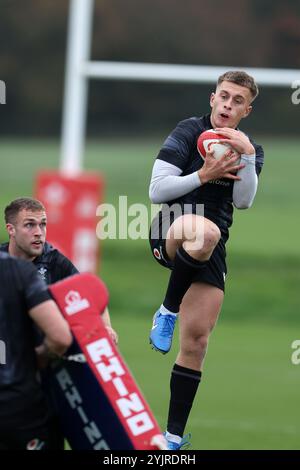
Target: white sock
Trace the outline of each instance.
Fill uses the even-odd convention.
[[[163,304],[161,305],[159,310],[162,315],[170,315],[177,316],[178,312],[176,313],[172,312],[165,307],[164,306]]]
[[[166,439],[177,444],[180,444],[182,440],[182,437],[181,437],[177,435],[172,434],[167,431],[166,431],[165,435]]]

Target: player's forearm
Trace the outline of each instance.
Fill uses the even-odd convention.
[[[246,166],[238,171],[238,176],[242,179],[234,181],[233,190],[233,203],[236,208],[241,209],[246,209],[251,207],[255,197],[257,189],[258,181],[255,168],[255,156],[245,155],[241,155],[241,163],[244,163]]]
[[[158,204],[174,200],[192,191],[201,185],[197,172],[185,176],[181,176],[182,171],[180,168],[158,159],[154,164],[149,191],[149,196],[152,203]]]

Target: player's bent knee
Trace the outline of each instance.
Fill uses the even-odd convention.
[[[203,248],[204,251],[208,251],[214,249],[215,247],[218,243],[221,237],[221,233],[219,229],[215,224],[212,223],[205,227],[204,235]]]
[[[218,243],[221,237],[221,233],[217,225],[210,221],[199,217],[194,217],[194,219],[185,219],[191,222],[200,221],[198,228],[194,226],[194,230],[185,232],[189,234],[189,238],[185,237],[183,246],[188,252],[192,251],[202,255],[206,254],[210,255]]]

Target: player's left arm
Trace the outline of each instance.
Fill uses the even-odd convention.
[[[240,169],[237,174],[241,180],[235,180],[233,187],[233,203],[237,209],[246,209],[251,207],[253,203],[257,191],[258,185],[258,177],[261,171],[263,165],[264,157],[264,153],[262,147],[254,143],[255,155],[241,155],[241,163],[245,164],[244,168]]]
[[[240,179],[235,181],[233,187],[233,203],[236,208],[241,209],[246,209],[251,207],[253,203],[257,190],[258,184],[258,175],[259,175],[263,164],[264,156],[262,147],[251,142],[248,136],[241,131],[235,129],[225,128],[219,128],[218,130],[225,138],[219,141],[222,143],[227,143],[236,151],[241,155],[241,164],[244,164],[244,167],[240,169],[237,173]]]

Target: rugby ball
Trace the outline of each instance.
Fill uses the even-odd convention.
[[[197,149],[199,153],[203,160],[205,160],[207,151],[214,151],[214,156],[218,161],[231,146],[228,144],[219,143],[220,139],[225,139],[221,134],[216,132],[214,129],[203,131],[198,138],[197,143]]]

